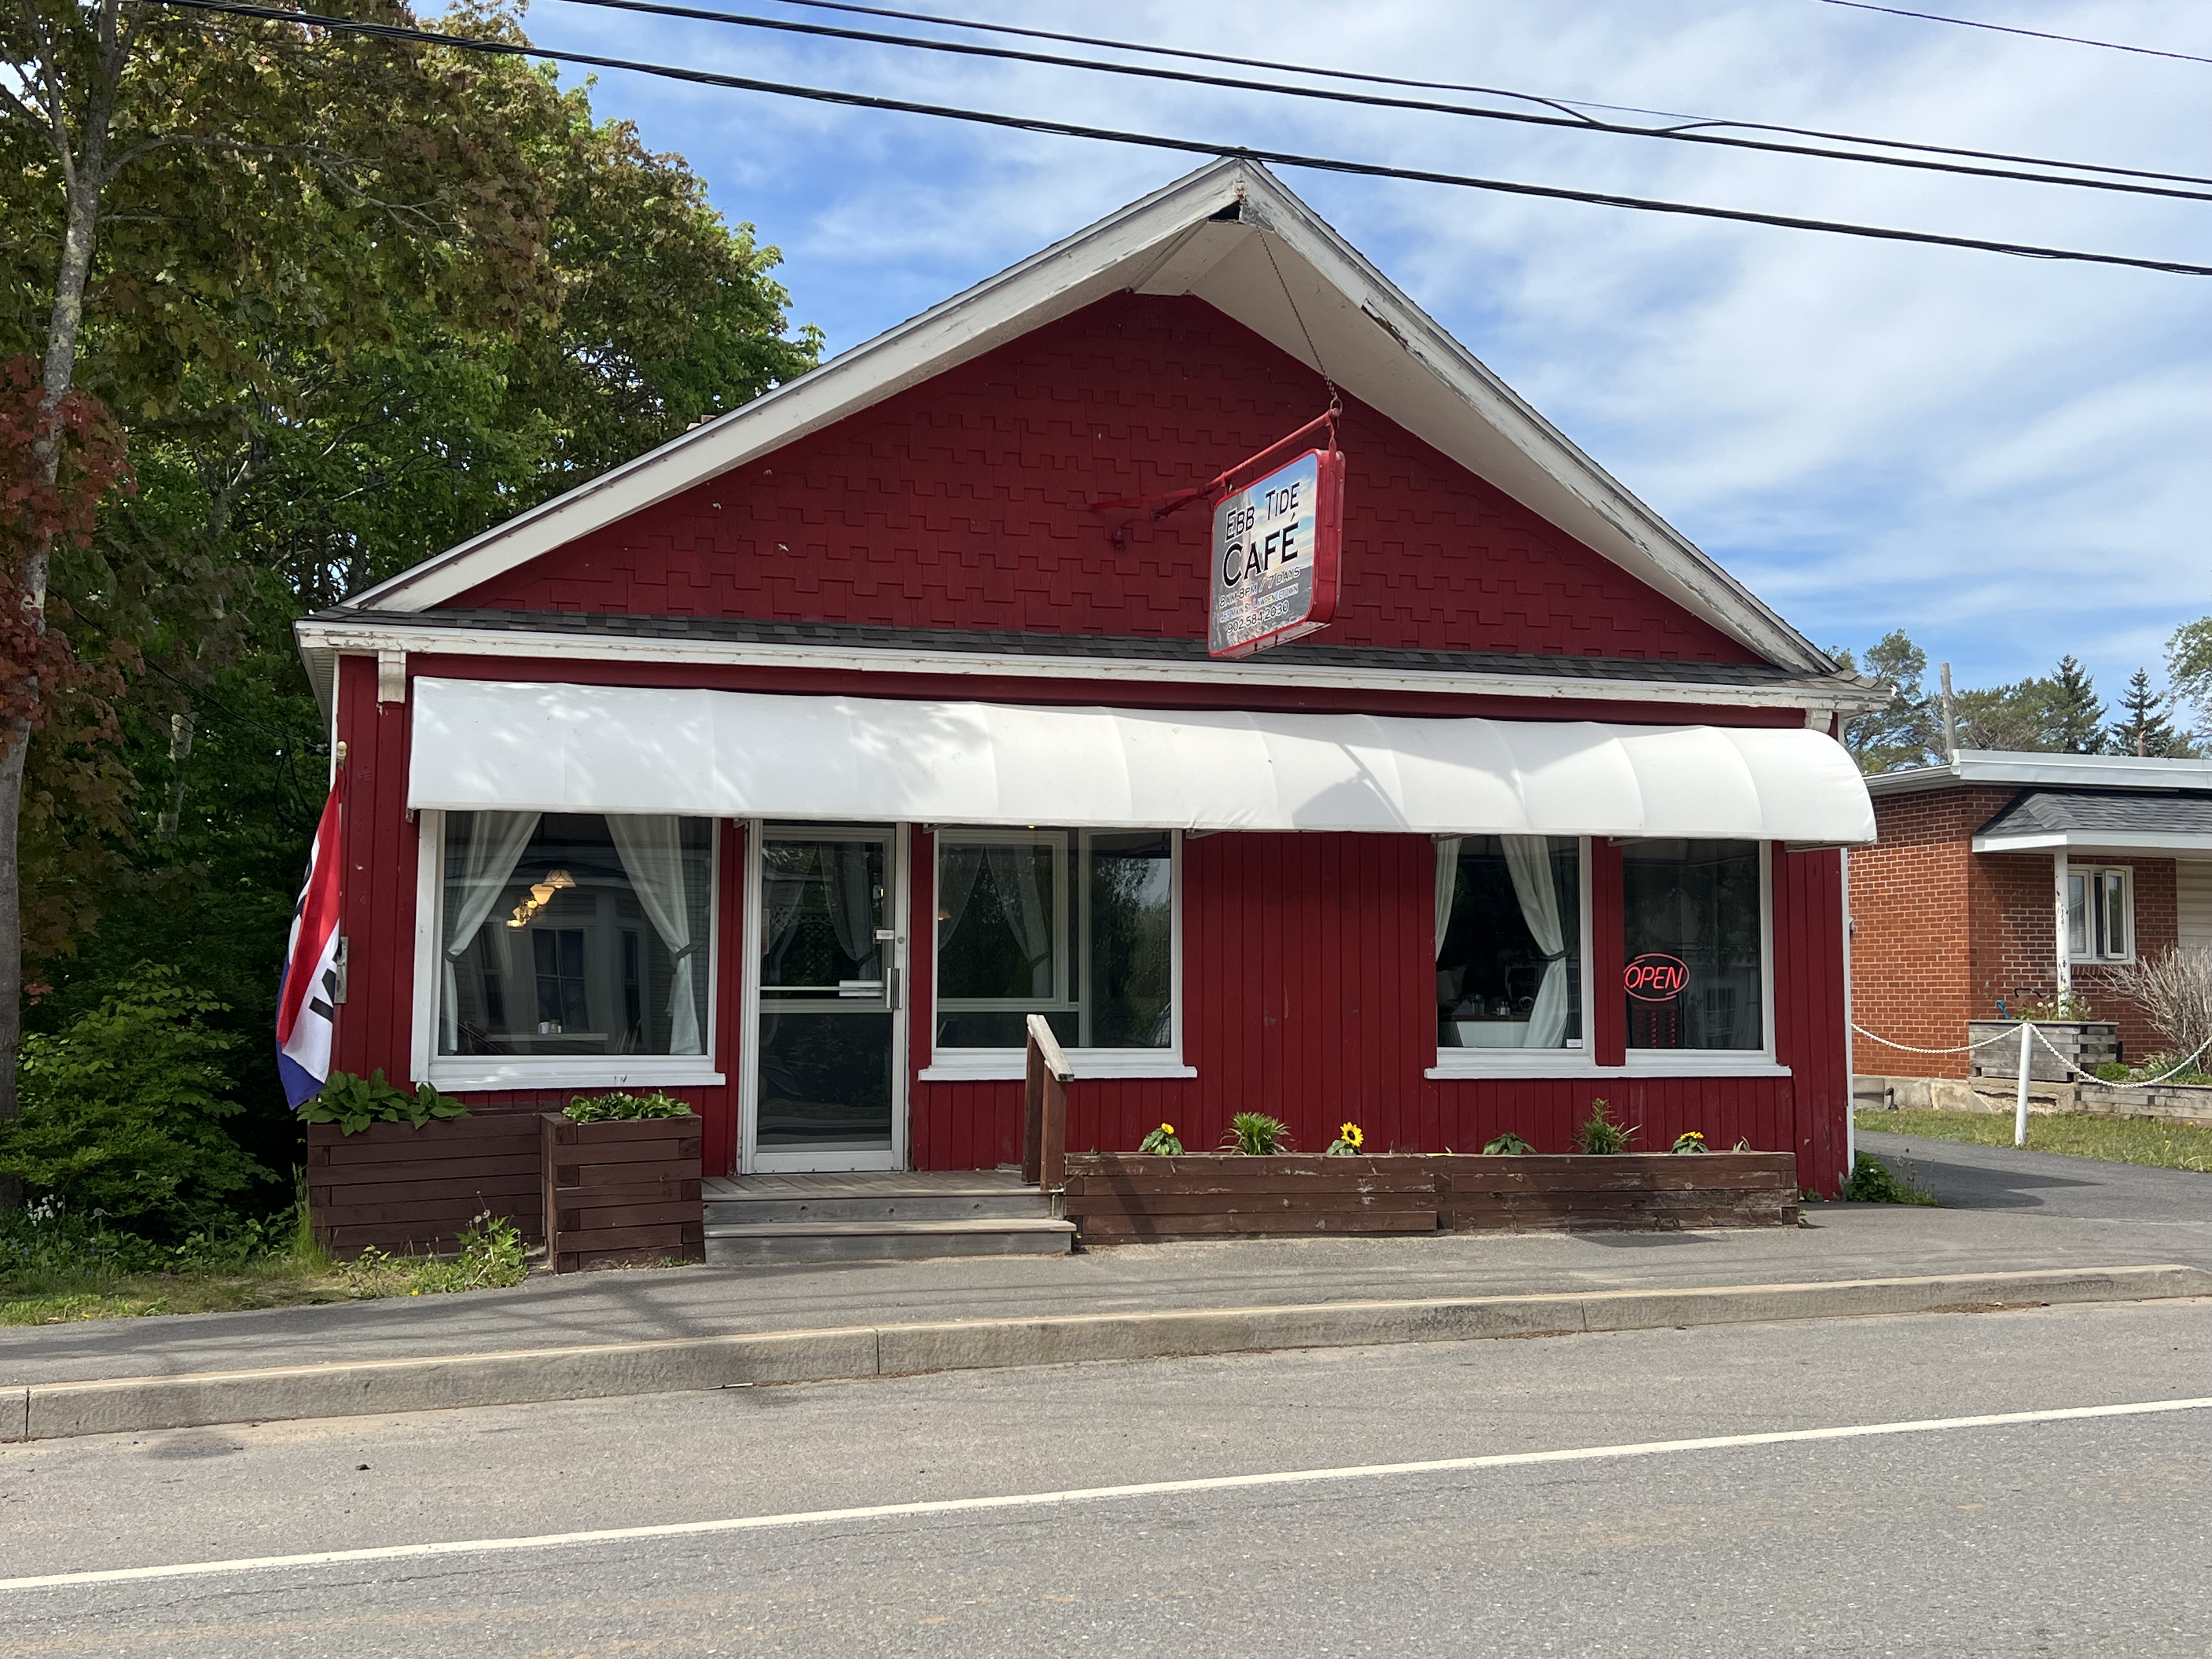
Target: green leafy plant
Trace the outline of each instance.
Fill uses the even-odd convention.
[[[643,1097],[617,1091],[594,1097],[576,1097],[562,1113],[570,1121],[580,1123],[663,1119],[690,1115],[692,1110],[686,1103],[659,1091]]]
[[[2100,1080],[2109,1082],[2123,1082],[2132,1080],[2134,1069],[2121,1061],[2104,1061],[2095,1066],[2094,1074]]]
[[[1686,1131],[1676,1138],[1670,1150],[1674,1154],[1701,1154],[1709,1152],[1711,1149],[1705,1145],[1704,1137],[1699,1131]]]
[[[2094,1018],[2094,1012],[2086,999],[2069,988],[2051,998],[2022,1004],[2015,1012],[2014,1018],[2021,1021],[2066,1023],[2087,1021]]]
[[[1171,1123],[1163,1121],[1156,1129],[1148,1133],[1140,1142],[1138,1150],[1140,1154],[1168,1156],[1171,1157],[1183,1155],[1184,1148]]]
[[[1858,1153],[1843,1189],[1843,1198],[1852,1202],[1933,1206],[1937,1202],[1935,1195],[1913,1178],[1908,1164],[1902,1178],[1884,1161],[1867,1152]]]
[[[1532,1154],[1535,1150],[1531,1144],[1514,1132],[1508,1129],[1494,1137],[1483,1146],[1483,1153],[1487,1156],[1517,1156]]]
[[[478,1214],[458,1237],[459,1250],[452,1256],[424,1258],[396,1255],[371,1245],[338,1269],[340,1275],[353,1295],[366,1297],[447,1293],[520,1285],[530,1271],[519,1229],[512,1219],[486,1212]]]
[[[336,1123],[345,1135],[358,1133],[377,1122],[406,1122],[418,1128],[432,1121],[469,1116],[467,1104],[424,1082],[411,1093],[388,1082],[380,1067],[365,1079],[345,1072],[331,1072],[322,1091],[298,1109],[301,1120],[308,1123]]]
[[[1601,1098],[1593,1100],[1590,1115],[1575,1133],[1575,1142],[1583,1153],[1589,1155],[1618,1155],[1625,1152],[1641,1126],[1622,1127],[1613,1121],[1607,1115],[1607,1103]]]
[[[34,1193],[56,1198],[69,1213],[112,1219],[173,1236],[220,1225],[232,1215],[225,1199],[271,1176],[239,1146],[224,1125],[244,1109],[233,1098],[226,1058],[239,1039],[210,1028],[210,1019],[228,1011],[221,1001],[188,985],[174,968],[142,963],[112,994],[55,1033],[27,1035],[20,1057],[21,1116],[0,1126],[0,1168],[19,1176]]]
[[[1341,1125],[1339,1136],[1325,1150],[1325,1156],[1351,1156],[1359,1154],[1364,1147],[1364,1133],[1356,1122],[1346,1121]]]
[[[1222,1144],[1226,1150],[1249,1156],[1270,1156],[1287,1151],[1291,1141],[1287,1125],[1280,1120],[1263,1113],[1247,1113],[1234,1114]]]

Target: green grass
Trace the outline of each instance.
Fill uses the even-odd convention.
[[[2212,1128],[2085,1114],[2036,1114],[2030,1116],[2027,1138],[2028,1149],[2102,1160],[2212,1174]],[[2000,1146],[2012,1146],[2014,1119],[2011,1113],[1875,1110],[1857,1113],[1855,1122],[1861,1130]]]

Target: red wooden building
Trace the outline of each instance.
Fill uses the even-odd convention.
[[[703,1115],[708,1171],[991,1169],[1018,1157],[1022,1024],[1044,1012],[1079,1068],[1070,1147],[1127,1150],[1164,1119],[1203,1146],[1241,1109],[1274,1112],[1313,1150],[1356,1120],[1372,1150],[1473,1150],[1504,1128],[1555,1152],[1599,1097],[1657,1150],[1682,1130],[1798,1154],[1803,1183],[1832,1191],[1844,1166],[1849,1094],[1841,847],[1873,835],[1867,792],[1832,732],[1883,695],[1847,675],[1565,439],[1261,168],[1224,161],[1168,187],[746,406],[301,623],[300,641],[349,754],[343,925],[350,967],[336,1064],[434,1083],[486,1109],[563,1102],[580,1089],[665,1087]],[[1208,657],[1209,515],[1098,507],[1200,484],[1320,415],[1337,386],[1348,473],[1337,617],[1313,638],[1237,660]]]

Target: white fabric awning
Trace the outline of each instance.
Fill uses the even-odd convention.
[[[1006,705],[418,678],[415,682],[409,804],[415,808],[652,812],[821,821],[1265,830],[1732,837],[1836,844],[1873,841],[1871,799],[1856,767],[1840,744],[1813,730]]]

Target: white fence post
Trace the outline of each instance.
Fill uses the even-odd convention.
[[[2036,1030],[2033,1020],[2022,1020],[2021,1026],[2021,1040],[2018,1063],[2014,1146],[2020,1148],[2026,1147],[2029,1105],[2029,1085],[2033,1042]]]

